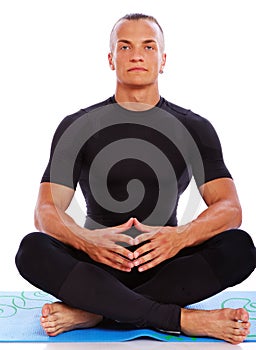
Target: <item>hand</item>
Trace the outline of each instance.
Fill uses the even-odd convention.
[[[119,226],[93,230],[86,232],[85,237],[85,244],[84,251],[94,260],[101,263],[122,271],[130,272],[134,265],[132,261],[133,259],[133,253],[127,249],[115,243],[118,242],[124,242],[130,245],[134,245],[134,239],[127,235],[123,234],[123,233],[131,228],[133,224],[133,217],[125,223]]]
[[[158,226],[148,226],[141,223],[136,219],[134,219],[134,225],[138,231],[144,232],[135,238],[134,243],[136,245],[146,241],[150,241],[139,248],[133,253],[134,257],[134,266],[139,266],[138,271],[141,272],[145,271],[159,264],[163,261],[173,257],[184,247],[182,240],[181,234],[178,233],[177,227],[172,227],[168,226],[164,227]]]

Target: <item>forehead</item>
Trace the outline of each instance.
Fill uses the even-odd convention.
[[[142,41],[150,39],[157,41],[160,44],[163,40],[161,32],[157,24],[152,21],[143,19],[137,20],[122,20],[117,23],[113,30],[112,35],[112,44],[116,44],[117,41],[123,39],[131,41]]]

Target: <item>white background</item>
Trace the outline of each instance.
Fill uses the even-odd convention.
[[[249,232],[255,241],[255,157],[254,153],[256,144],[253,122],[255,115],[254,111],[256,71],[255,67],[256,57],[255,40],[256,26],[253,0],[192,0],[139,0],[120,1],[50,0],[39,1],[33,0],[8,0],[0,2],[1,62],[0,66],[1,150],[1,233],[0,256],[0,290],[33,289],[19,276],[14,264],[14,257],[20,241],[24,235],[34,230],[33,221],[33,212],[40,180],[48,159],[51,139],[56,127],[63,117],[87,106],[105,99],[115,92],[115,74],[109,69],[107,59],[109,34],[114,23],[126,13],[141,12],[155,16],[164,29],[166,41],[167,63],[164,74],[160,78],[160,91],[164,97],[209,119],[215,127],[221,140],[226,163],[235,180],[244,212],[243,228]],[[255,285],[255,273],[246,281],[235,288],[240,290],[253,289]]]

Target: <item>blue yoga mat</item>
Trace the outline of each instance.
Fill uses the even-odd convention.
[[[220,340],[198,337],[189,337],[182,335],[178,336],[166,334],[149,329],[134,329],[130,326],[113,323],[105,324],[104,326],[67,332],[54,337],[50,337],[46,335],[40,325],[41,308],[46,303],[52,302],[56,300],[54,297],[41,291],[34,292],[0,292],[0,342],[120,342],[145,337],[167,342],[221,342]],[[251,333],[246,340],[248,342],[256,342],[256,292],[230,292],[226,291],[218,294],[202,302],[188,306],[188,308],[205,309],[212,309],[229,307],[234,308],[243,307],[250,313]]]

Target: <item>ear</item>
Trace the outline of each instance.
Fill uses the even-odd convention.
[[[161,73],[162,75],[166,62],[166,55],[164,52],[162,55],[162,61],[160,67],[159,73]]]
[[[110,65],[111,70],[115,70],[115,66],[113,62],[113,57],[111,51],[108,55],[109,67]]]

